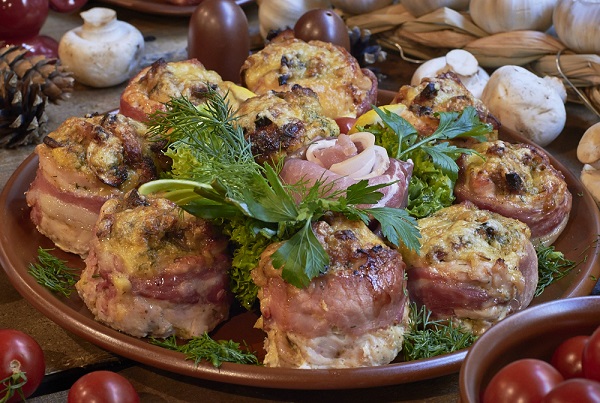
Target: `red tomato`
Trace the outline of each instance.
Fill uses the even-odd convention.
[[[583,351],[582,360],[582,365],[584,377],[590,379],[597,381],[600,381],[600,327],[595,330],[589,338],[587,343]]]
[[[600,383],[591,380],[580,378],[576,378],[567,380],[561,383],[554,388],[542,399],[542,403],[570,403],[574,402],[581,403],[596,403],[600,402]]]
[[[140,401],[139,396],[131,383],[124,377],[112,371],[95,371],[87,374],[78,379],[71,387],[68,394],[68,403],[136,403]]]
[[[0,400],[4,401],[9,393],[12,397],[6,401],[11,402],[19,401],[31,395],[39,386],[45,374],[45,361],[43,351],[38,343],[30,336],[20,331],[12,329],[0,329],[0,383]],[[23,382],[25,383],[19,387],[16,386]]]
[[[346,134],[349,132],[349,131],[353,126],[357,119],[356,118],[346,117],[342,117],[340,118],[336,118],[335,120],[339,128],[341,133]]]
[[[483,397],[483,403],[511,403],[518,402],[522,403],[535,402],[540,402],[543,396],[564,380],[561,374],[551,365],[544,361],[536,359],[520,359],[509,364],[502,368],[492,379],[486,388]]]
[[[554,352],[550,362],[563,376],[565,379],[578,378],[583,377],[582,362],[582,357],[584,348],[590,336],[584,336],[582,335],[569,338],[560,344]]]

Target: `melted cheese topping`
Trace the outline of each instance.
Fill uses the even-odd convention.
[[[256,94],[263,94],[271,90],[280,91],[289,91],[296,83],[303,87],[310,88],[317,93],[326,116],[333,118],[345,116],[350,117],[357,117],[362,111],[365,101],[375,103],[374,99],[370,100],[375,83],[362,71],[357,61],[347,52],[342,48],[325,42],[315,41],[307,43],[297,39],[289,39],[272,42],[262,50],[248,57],[241,69],[244,85]]]
[[[492,266],[498,261],[502,261],[506,268],[517,276],[521,276],[518,266],[525,253],[525,244],[529,242],[530,232],[528,226],[517,220],[507,218],[495,213],[479,209],[470,203],[460,203],[443,209],[428,217],[418,220],[418,225],[421,232],[421,247],[420,254],[409,250],[403,251],[403,257],[409,266],[423,267],[428,266],[445,266],[450,263],[455,268],[448,271],[448,276],[467,276],[472,279],[478,277],[485,278],[488,274],[484,271],[471,270],[467,267],[476,268],[482,264]],[[461,266],[467,271],[462,273]]]
[[[469,181],[469,186],[475,193],[483,196],[504,199],[508,202],[528,206],[540,206],[541,210],[548,211],[560,205],[568,192],[567,185],[561,173],[554,169],[550,164],[547,158],[536,149],[523,144],[512,144],[501,141],[476,144],[473,148],[481,155],[473,154],[465,157],[464,164],[464,180]]]

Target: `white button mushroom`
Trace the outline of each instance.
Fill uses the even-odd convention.
[[[552,142],[563,130],[566,122],[566,111],[562,96],[562,91],[556,91],[557,82],[545,80],[524,68],[518,66],[508,65],[499,68],[493,72],[483,92],[481,99],[495,117],[499,119],[502,125],[541,146],[545,146]]]
[[[432,59],[422,64],[414,73],[411,80],[411,85],[415,86],[419,84],[423,78],[430,77],[435,77],[440,74],[446,72],[451,71],[457,74],[461,81],[474,97],[480,98],[484,88],[489,78],[488,73],[478,65],[478,61],[470,52],[460,49],[454,49],[447,53],[446,56]]]
[[[140,31],[128,23],[117,20],[115,10],[101,7],[95,7],[80,14],[84,21],[83,25],[66,32],[61,39],[58,51],[61,62],[65,68],[73,73],[75,79],[81,83],[94,87],[107,87],[119,84],[127,80],[138,70],[144,50],[144,39]]]

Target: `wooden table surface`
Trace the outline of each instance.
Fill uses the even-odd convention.
[[[102,368],[118,371],[132,381],[144,402],[167,402],[200,401],[220,402],[307,401],[371,401],[404,402],[418,401],[439,402],[453,402],[458,400],[458,374],[407,384],[376,388],[341,391],[304,391],[258,388],[226,384],[185,377],[158,369],[135,363],[106,351],[64,330],[37,311],[11,286],[4,271],[0,271],[0,326],[23,330],[38,340],[45,352],[47,363],[47,376],[33,401],[60,402],[66,400],[66,391],[72,382],[87,371]],[[116,9],[118,18],[134,25],[142,32],[146,41],[145,60],[147,65],[160,56],[171,60],[179,60],[186,57],[187,30],[189,17],[152,15],[111,6]],[[68,117],[111,110],[118,106],[118,98],[125,84],[104,89],[94,89],[77,84],[71,98],[56,105],[48,105],[49,129],[54,129]],[[599,119],[580,106],[570,104],[568,121],[564,133],[547,149],[578,175],[581,166],[576,159],[576,146],[584,130]],[[382,89],[395,90],[402,84],[407,84],[416,66],[404,62],[391,54],[387,61],[380,66],[383,76],[380,85]],[[33,145],[13,150],[0,149],[0,189],[2,189],[13,172],[32,151]],[[41,32],[58,40],[66,31],[82,24],[78,13],[63,14],[51,13]],[[244,7],[255,27],[256,6],[251,3]],[[94,6],[106,6],[101,3],[89,3],[84,9]],[[255,42],[260,41],[257,31],[253,31]]]

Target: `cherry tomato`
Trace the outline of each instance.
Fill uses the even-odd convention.
[[[522,403],[535,402],[539,402],[547,393],[564,380],[563,376],[551,365],[544,361],[536,359],[520,359],[509,364],[502,368],[491,380],[484,392],[483,399],[483,403],[509,403],[518,402]]]
[[[131,383],[124,377],[112,371],[95,371],[87,374],[78,379],[71,387],[68,394],[68,403],[136,403],[140,401],[139,396]]]
[[[542,399],[542,403],[569,403],[573,402],[584,403],[595,403],[600,402],[600,383],[591,380],[580,378],[576,378],[567,380],[559,384],[554,388]]]
[[[583,377],[582,362],[582,357],[584,348],[590,336],[585,336],[580,336],[572,337],[564,341],[557,347],[552,356],[550,363],[562,374],[565,379],[578,378]]]
[[[29,396],[38,388],[45,374],[45,361],[43,351],[38,343],[30,336],[23,332],[12,329],[0,329],[0,383],[0,400],[5,399],[8,393],[12,396],[7,402],[19,401]],[[15,387],[23,382],[25,383],[19,387]]]
[[[341,133],[346,134],[349,132],[349,131],[353,126],[357,119],[356,118],[346,117],[342,117],[340,118],[336,118],[335,120],[339,128]]]
[[[582,360],[582,364],[583,374],[585,378],[591,379],[596,381],[600,381],[600,326],[592,334],[589,338],[587,343],[583,351]]]

